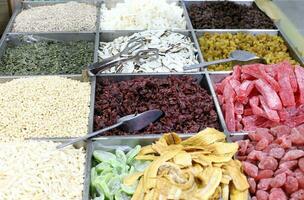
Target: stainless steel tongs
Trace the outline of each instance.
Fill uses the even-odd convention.
[[[95,75],[105,70],[113,67],[117,65],[130,60],[134,60],[139,63],[140,63],[142,59],[146,59],[150,58],[154,59],[158,59],[159,54],[159,50],[155,48],[151,48],[146,50],[138,50],[134,56],[133,53],[134,51],[140,48],[144,45],[144,40],[143,36],[138,38],[132,39],[128,42],[126,46],[122,51],[111,57],[102,60],[102,61],[91,64],[88,67],[89,72],[90,72]]]

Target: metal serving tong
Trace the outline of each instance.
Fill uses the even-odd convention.
[[[158,59],[159,54],[159,50],[155,48],[151,48],[146,50],[138,50],[134,56],[133,53],[134,51],[140,48],[144,45],[144,40],[146,40],[142,37],[141,37],[133,39],[129,40],[126,46],[122,51],[111,57],[102,60],[102,61],[91,64],[88,67],[89,72],[90,72],[95,75],[105,70],[113,67],[118,64],[131,60],[135,60],[136,62],[140,63],[142,59],[145,59],[152,58],[153,60]]]
[[[229,58],[225,59],[208,62],[203,62],[203,63],[186,66],[184,66],[184,70],[189,70],[201,68],[206,68],[211,65],[219,64],[229,62],[236,62],[233,64],[239,64],[260,63],[264,63],[265,65],[266,61],[265,62],[264,58],[259,57],[254,54],[247,51],[240,50],[236,50],[232,52],[231,52],[229,56]]]

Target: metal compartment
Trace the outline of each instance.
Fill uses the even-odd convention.
[[[11,81],[15,79],[22,78],[30,78],[48,76],[57,76],[70,79],[75,80],[82,82],[89,82],[90,84],[90,99],[89,103],[90,109],[88,117],[88,124],[87,122],[88,129],[88,133],[84,133],[83,135],[87,134],[92,132],[93,128],[93,122],[92,124],[94,112],[95,87],[95,77],[93,77],[85,78],[80,75],[38,75],[36,76],[0,76],[0,84],[3,83]],[[26,139],[39,140],[49,140],[61,142],[67,141],[77,137],[41,137],[37,138],[28,138]],[[77,147],[85,146],[92,141],[88,140],[87,141],[81,142],[78,143],[73,146]]]
[[[186,29],[175,29],[167,28],[167,30],[177,31],[184,30],[192,30],[192,26],[190,20],[188,18],[188,14],[185,7],[184,8],[183,1],[181,0],[167,0],[167,2],[171,3],[175,3],[180,7],[183,9],[183,16],[185,17],[186,25]],[[101,6],[99,7],[102,7],[104,5],[109,9],[116,7],[117,3],[120,3],[125,1],[123,0],[103,0]],[[141,29],[139,30],[130,30],[128,31],[133,31],[137,32],[145,30],[146,29]],[[115,31],[113,30],[103,29],[106,31]],[[100,15],[99,20],[101,24],[101,20],[100,18],[102,15],[101,13]],[[100,31],[104,30],[100,28]],[[114,30],[117,31],[122,31],[120,30]]]
[[[25,40],[29,39],[31,42],[35,42],[35,40],[42,41],[57,41],[61,42],[78,41],[84,41],[93,42],[93,47],[92,51],[94,56],[91,58],[91,62],[94,62],[95,58],[95,52],[96,38],[95,33],[37,33],[29,33],[25,34],[13,33],[9,33],[11,34],[7,34],[3,41],[0,42],[0,60],[4,54],[6,50],[10,46],[17,46],[21,43],[25,43],[24,38]],[[80,74],[70,74],[68,75],[75,76],[81,76],[81,72],[78,73]],[[5,77],[9,76],[8,75],[4,75],[4,76],[0,74],[0,78]],[[87,66],[83,66],[84,69]],[[12,76],[10,77],[14,77],[16,76]]]
[[[49,1],[28,1],[24,0],[26,1],[22,1],[20,6],[18,5],[15,10],[12,16],[10,21],[7,26],[6,30],[3,35],[3,36],[8,33],[12,32],[15,20],[18,14],[19,14],[24,10],[29,9],[33,7],[37,7],[41,6],[50,5],[60,4],[69,2],[70,0]],[[99,31],[99,25],[100,19],[99,21],[100,8],[100,4],[98,0],[87,0],[89,1],[81,0],[76,0],[76,2],[83,3],[91,4],[96,6],[96,12],[95,31],[83,31],[84,33],[88,33],[97,32],[98,29]],[[60,32],[55,32],[55,31],[52,33],[62,33]],[[37,33],[44,33],[42,32],[34,32]]]
[[[192,22],[190,18],[189,11],[189,7],[192,5],[197,5],[202,3],[203,2],[219,2],[222,0],[184,0],[184,5],[187,16],[188,19],[191,24],[191,28],[195,30],[205,30],[203,29],[195,29],[192,24]],[[250,6],[255,4],[254,1],[255,0],[225,0],[228,1],[233,2],[237,4]],[[273,28],[275,29],[230,29],[232,30],[262,30],[266,31],[271,30],[276,30],[277,28]],[[226,29],[212,29],[215,30],[226,30]],[[276,25],[273,21],[274,26],[276,27]],[[262,11],[258,8],[262,13],[264,11]]]
[[[223,29],[219,30],[211,29],[203,29],[201,30],[197,30],[193,31],[196,36],[197,41],[199,41],[199,38],[205,34],[206,33],[212,33],[210,34],[217,33],[219,34],[224,33],[231,33],[233,34],[242,33],[254,35],[264,34],[271,35],[276,35],[280,36],[284,40],[286,45],[288,48],[289,53],[291,57],[302,65],[304,65],[304,63],[301,58],[295,50],[294,48],[279,30],[265,30],[253,29],[249,30],[245,29]],[[203,63],[204,61],[204,52],[200,49],[200,45],[198,43],[200,52],[201,53],[203,58]],[[224,73],[228,71],[222,71]]]
[[[99,60],[98,53],[99,47],[99,43],[102,42],[111,42],[115,39],[119,37],[125,36],[129,36],[135,33],[141,32],[146,30],[136,31],[138,30],[118,30],[116,31],[100,31],[99,34],[99,38],[98,47],[96,51],[97,56],[97,60]],[[194,53],[199,63],[200,63],[203,61],[200,52],[200,48],[198,44],[197,39],[192,32],[193,31],[179,30],[172,30],[173,33],[179,33],[184,35],[190,38],[193,44],[194,48],[196,48],[197,52]]]
[[[189,74],[181,73],[157,73],[143,74],[108,74],[100,75],[96,76],[96,85],[98,81],[105,80],[105,79],[115,81],[113,82],[118,82],[122,81],[129,80],[139,77],[147,77],[162,78],[166,78],[169,76],[190,76],[196,79],[197,79],[197,83],[203,88],[207,90],[208,94],[212,96],[213,101],[215,105],[214,109],[218,115],[219,130],[224,132],[224,123],[219,116],[220,116],[220,108],[218,104],[217,106],[217,101],[215,96],[211,93],[212,89],[208,79],[208,75],[207,74],[202,72],[203,73],[187,73]],[[102,136],[99,138],[106,139],[113,139],[128,138],[132,139],[141,138],[158,138],[162,135],[160,134],[149,134],[145,135],[145,133],[141,133],[143,134],[134,135],[120,136]],[[94,116],[90,116],[91,119],[94,119],[95,111],[90,113]],[[190,136],[194,135],[194,133],[190,133],[188,134],[182,134],[186,136]],[[95,106],[95,101],[96,97],[90,101],[94,101],[91,103]],[[89,123],[93,125],[94,127],[94,120],[93,120]],[[96,95],[96,90],[94,93],[95,97]]]
[[[88,189],[90,188],[88,188],[90,184],[90,175],[91,165],[92,164],[87,162],[90,161],[91,163],[92,152],[92,142],[90,141],[86,142],[88,143],[84,143],[80,146],[73,146],[75,149],[84,148],[85,154],[84,170],[83,175],[84,180],[83,185],[82,199],[84,200],[87,199]],[[39,141],[49,141],[57,143],[64,143],[69,141],[69,140],[62,138],[34,138],[28,140]],[[60,151],[59,149],[58,151]]]

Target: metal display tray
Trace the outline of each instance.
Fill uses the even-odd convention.
[[[96,77],[95,86],[96,88],[96,85],[99,81],[107,79],[116,82],[127,80],[129,80],[140,77],[147,77],[162,78],[166,78],[169,76],[190,76],[196,79],[198,84],[207,91],[209,95],[211,95],[212,98],[214,103],[215,109],[218,115],[218,122],[220,127],[220,131],[224,131],[224,124],[223,119],[220,115],[220,107],[217,103],[216,98],[212,92],[212,88],[210,88],[211,85],[210,80],[207,73],[202,72],[200,73],[170,73],[138,74],[103,74],[99,75]],[[160,137],[161,133],[159,134],[146,134],[148,135],[142,134],[138,135],[116,136],[102,136],[102,138],[115,138],[119,140],[121,138],[135,138],[142,137],[140,138],[153,137]],[[92,111],[91,114],[90,118],[94,120],[94,114]],[[95,98],[91,100],[93,105],[95,106],[95,99],[97,98]],[[193,132],[188,134],[184,134],[184,135],[193,136]],[[90,124],[94,125],[94,121],[90,121],[92,122]],[[93,95],[96,95],[95,91]]]
[[[83,145],[78,147],[73,146],[75,149],[84,148],[85,152],[85,156],[84,169],[83,176],[84,180],[83,185],[82,199],[85,200],[85,199],[89,199],[89,191],[90,181],[91,161],[93,149],[92,151],[93,144],[92,146],[92,141],[88,141],[87,143],[83,143]],[[64,143],[70,141],[64,138],[54,138],[56,139],[50,138],[42,138],[36,139],[38,138],[29,139],[29,140],[38,141],[46,141],[58,143]]]
[[[88,118],[88,133],[91,133],[93,129],[93,120],[94,108],[95,88],[95,77],[89,77],[88,79],[84,79],[82,76],[78,75],[40,75],[36,76],[0,76],[0,84],[3,83],[16,79],[21,78],[31,78],[35,77],[54,76],[59,76],[64,78],[68,78],[73,80],[77,80],[83,82],[89,82],[90,84],[90,102],[89,107],[90,105],[90,110]],[[61,140],[75,138],[73,137],[42,137],[40,138],[28,138],[31,139],[35,139],[37,140],[42,139]],[[80,143],[83,144],[85,143]]]
[[[22,1],[20,5],[17,5],[11,18],[3,34],[4,37],[7,33],[11,33],[14,25],[15,20],[18,14],[20,14],[22,10],[31,9],[29,8],[41,6],[52,5],[69,2],[69,0],[61,0],[57,1]],[[100,15],[100,2],[97,0],[75,0],[76,2],[83,3],[91,4],[96,6],[96,20],[95,24],[96,28],[95,31],[81,31],[84,33],[93,33],[99,30],[99,25],[100,19],[99,21]],[[63,33],[61,32],[57,32],[54,31],[50,33]],[[37,33],[46,33],[44,32],[34,32]],[[20,33],[22,32],[17,32]],[[26,33],[28,32],[23,32]],[[73,32],[68,32],[71,33]]]
[[[168,30],[176,31],[185,30],[192,30],[192,27],[190,19],[189,19],[187,11],[185,6],[184,5],[183,0],[167,0],[167,2],[172,3],[176,3],[179,7],[183,9],[183,16],[185,17],[186,25],[186,29],[182,29],[168,28]],[[116,7],[117,3],[120,3],[125,1],[123,0],[101,0],[101,7],[105,5],[106,8],[111,8]],[[131,31],[135,31],[140,32],[138,31],[142,31],[145,29],[140,29],[136,30],[129,30]],[[102,14],[100,13],[99,23],[101,23],[100,17],[101,19]],[[104,30],[107,31],[121,31],[119,30]],[[99,30],[102,31],[101,26]]]
[[[32,42],[33,43],[41,41],[57,41],[61,42],[78,41],[84,41],[93,42],[93,57],[91,58],[91,62],[93,62],[98,59],[97,58],[98,54],[97,56],[96,46],[98,46],[98,42],[96,40],[96,34],[94,33],[28,33],[24,34],[16,33],[8,33],[4,38],[4,40],[0,41],[0,59],[2,58],[7,48],[11,46],[13,47],[21,44],[24,43]],[[80,76],[81,72],[78,74],[70,74],[73,75]],[[85,66],[82,67],[85,68]],[[0,75],[1,77],[1,72]]]
[[[273,35],[277,35],[281,37],[285,42],[285,43],[288,48],[289,53],[291,57],[303,66],[304,66],[304,62],[302,58],[301,57],[287,38],[280,30],[269,30],[249,29],[224,29],[219,30],[215,29],[202,29],[200,30],[195,30],[193,31],[196,38],[196,41],[199,41],[199,38],[205,34],[205,33],[209,33],[213,34],[218,33],[216,34],[227,33],[231,33],[233,34],[242,33],[254,35],[264,34]],[[203,61],[204,63],[204,52],[200,50]]]
[[[99,42],[111,42],[115,39],[119,37],[125,36],[129,36],[135,33],[140,32],[140,30],[117,30],[115,31],[112,30],[108,31],[100,31],[99,34]],[[199,63],[203,62],[203,58],[201,54],[200,48],[198,43],[197,38],[193,33],[192,31],[184,30],[175,30],[171,32],[178,33],[179,33],[189,37],[193,44],[195,49],[197,50],[197,54],[196,57]],[[98,51],[99,47],[97,50]],[[98,55],[98,52],[97,53]]]
[[[189,11],[189,7],[192,5],[197,5],[203,2],[218,2],[222,0],[183,0],[184,8],[185,6],[185,11],[187,12],[187,16],[191,26],[192,31],[193,30],[204,30],[202,29],[197,29],[193,28],[192,22],[190,18]],[[233,2],[237,4],[250,6],[254,4],[255,0],[225,0],[228,1]],[[275,29],[244,29],[247,30],[265,30],[263,31],[271,30],[275,30],[278,28],[273,28]],[[276,23],[272,20],[275,27],[276,27]],[[225,29],[213,29],[216,30],[227,30]],[[230,29],[233,30],[244,30],[242,29]],[[262,11],[258,8],[262,13],[264,11]]]

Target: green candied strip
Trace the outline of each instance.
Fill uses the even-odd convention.
[[[98,163],[100,164],[96,165],[95,169],[96,168],[97,173],[108,172],[114,171],[113,170],[113,169],[111,165],[111,164],[105,162],[101,162],[103,163]]]
[[[102,162],[110,163],[116,160],[116,156],[113,154],[109,152],[98,150],[97,150],[93,152],[93,156],[97,161]]]
[[[123,164],[126,164],[127,160],[127,158],[125,154],[122,150],[118,149],[117,149],[115,153],[116,155],[117,161],[118,161]]]
[[[141,147],[142,146],[138,145],[126,154],[127,160],[127,164],[131,164],[134,160],[136,156],[139,152],[141,148]]]
[[[104,178],[103,180],[103,177],[98,177],[98,181],[97,179],[95,185],[97,191],[100,196],[104,195],[107,199],[112,200],[113,200],[113,198],[112,194],[111,194],[108,186]]]
[[[131,197],[127,195],[127,194],[122,191],[118,191],[115,195],[114,198],[115,196],[115,200],[130,200],[131,198]]]

